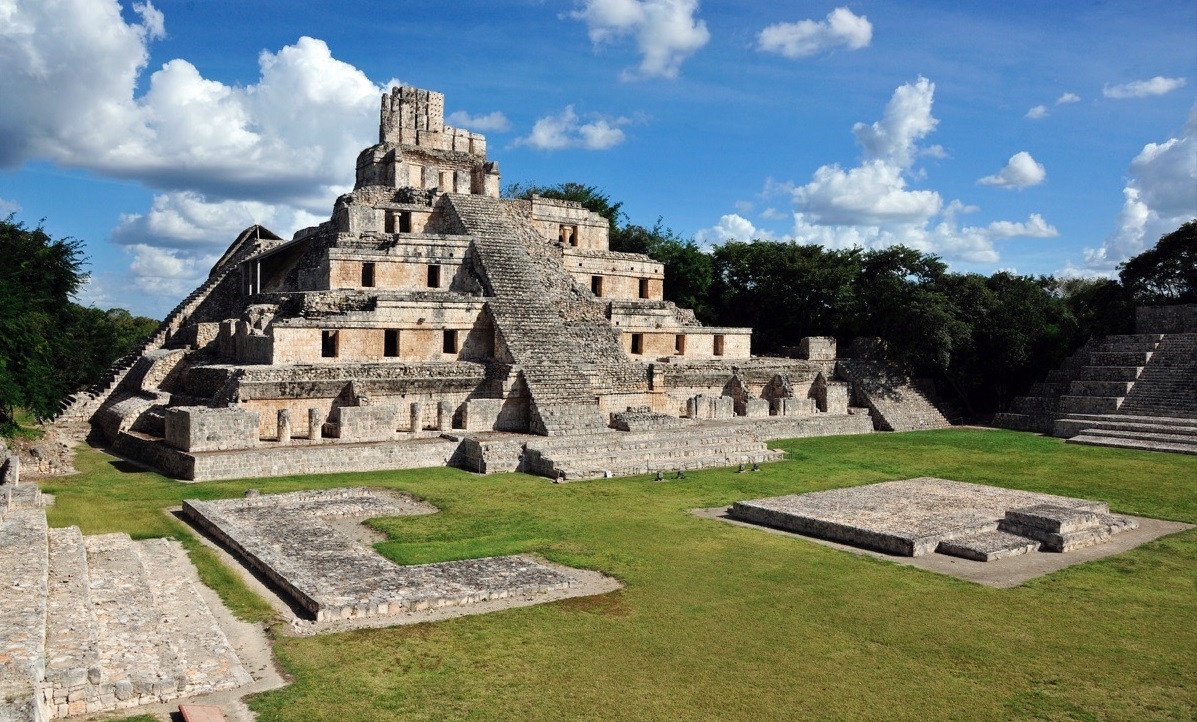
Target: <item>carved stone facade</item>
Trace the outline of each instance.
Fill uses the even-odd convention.
[[[484,458],[493,445],[477,436],[501,432],[546,436],[594,436],[602,441],[584,447],[605,459],[624,455],[614,415],[636,410],[637,434],[655,429],[683,437],[658,439],[620,469],[745,463],[770,457],[763,440],[783,435],[870,431],[863,416],[852,420],[838,381],[834,339],[806,340],[799,359],[752,357],[750,328],[705,328],[691,312],[664,300],[664,266],[645,255],[610,251],[607,220],[571,201],[499,198],[499,166],[487,158],[485,137],[444,125],[442,94],[400,87],[382,97],[379,142],[358,155],[355,190],[336,199],[330,219],[284,240],[257,225],[243,232],[214,267],[207,282],[180,305],[137,357],[114,369],[110,386],[72,401],[70,414],[93,420],[118,450],[177,476],[194,479],[456,463],[475,469],[510,468],[511,444],[493,446],[500,457]],[[736,420],[759,424],[791,415],[803,423],[754,432],[753,443],[708,444],[700,458],[681,458],[686,422]],[[540,472],[560,476],[565,468],[595,470],[576,455]],[[380,446],[347,450],[348,444]]]

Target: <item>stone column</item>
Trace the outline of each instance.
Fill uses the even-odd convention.
[[[292,433],[290,415],[289,409],[280,409],[277,413],[277,439],[280,444],[290,444]]]
[[[452,430],[453,409],[451,404],[446,401],[440,401],[437,406],[437,429],[442,432]]]
[[[423,404],[420,402],[412,402],[410,409],[410,428],[413,433],[419,432],[423,430]]]
[[[323,415],[319,409],[311,407],[308,411],[308,425],[309,427],[308,438],[313,441],[321,439],[322,435]]]

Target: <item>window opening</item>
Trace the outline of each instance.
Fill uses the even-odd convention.
[[[713,350],[713,355],[718,356],[724,355],[724,336],[720,334],[714,335]]]
[[[675,355],[685,355],[686,340],[686,336],[683,334],[675,335]]]
[[[592,276],[591,283],[591,289],[593,294],[597,297],[602,297],[603,293],[603,277],[598,275]]]
[[[439,288],[441,285],[441,265],[429,265],[427,271],[427,288]]]
[[[399,330],[395,329],[386,329],[384,332],[384,357],[399,357]]]
[[[633,333],[631,341],[631,350],[632,354],[637,355],[643,354],[643,333]]]
[[[361,287],[375,287],[375,263],[371,262],[362,262],[361,277]]]
[[[649,298],[649,279],[645,278],[641,278],[639,281],[639,298],[644,299]]]
[[[325,358],[334,358],[338,356],[338,332],[335,330],[322,330],[322,340],[321,355]]]
[[[443,353],[456,354],[458,351],[457,331],[446,329],[443,333]]]

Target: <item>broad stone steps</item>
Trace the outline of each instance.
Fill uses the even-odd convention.
[[[98,633],[91,600],[85,544],[79,528],[71,527],[49,530],[49,579],[47,609],[46,670],[43,688],[45,699],[55,717],[94,712],[104,708],[98,686],[101,676],[98,648]]]
[[[1126,434],[1117,436],[1086,432],[1082,433],[1067,439],[1065,443],[1165,452],[1197,455],[1197,443],[1188,443],[1181,441],[1163,441]]]
[[[188,696],[235,688],[251,681],[191,579],[194,573],[186,554],[178,541],[165,539],[151,539],[134,544],[148,573],[155,606],[160,616],[159,623],[169,628],[173,652],[180,661]]]
[[[102,671],[101,695],[111,689],[117,709],[176,698],[187,687],[182,665],[159,621],[159,611],[146,602],[154,598],[151,582],[135,546],[127,534],[117,533],[85,537],[92,599],[99,641],[99,663]]]
[[[937,553],[983,562],[987,562],[1037,551],[1041,542],[1026,537],[999,530],[974,533],[941,541],[936,549]]]
[[[20,722],[39,722],[47,717],[41,699],[40,682],[44,674],[44,667],[48,565],[46,550],[47,530],[40,494],[35,485],[19,485],[14,488],[0,487],[0,627],[0,720]]]

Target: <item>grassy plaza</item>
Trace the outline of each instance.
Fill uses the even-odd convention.
[[[515,474],[476,476],[451,468],[182,484],[83,447],[75,460],[81,474],[50,480],[42,487],[57,498],[48,511],[51,526],[79,525],[85,535],[124,530],[137,538],[172,535],[184,541],[205,582],[243,619],[271,622],[274,613],[179,522],[160,511],[187,498],[230,498],[254,487],[265,493],[354,485],[404,489],[437,505],[439,514],[372,521],[390,539],[376,548],[397,563],[408,564],[530,552],[562,564],[599,570],[624,582],[622,591],[432,623],[304,637],[275,632],[275,652],[292,685],[250,699],[261,720],[489,720],[1032,719],[1041,720],[1194,719],[1197,706],[1197,529],[1166,537],[1120,555],[1074,566],[1008,589],[997,589],[793,538],[693,517],[687,510],[726,505],[737,500],[928,476],[1107,501],[1113,512],[1197,523],[1197,457],[1077,446],[1030,434],[992,430],[956,430],[806,439],[770,444],[787,450],[787,459],[741,475],[730,469],[696,471],[661,484],[640,476],[556,485],[541,478]]]

